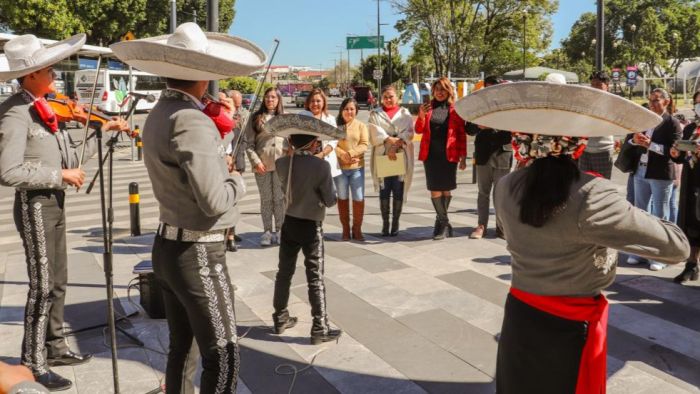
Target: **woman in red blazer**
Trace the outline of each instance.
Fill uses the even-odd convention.
[[[466,167],[466,144],[465,121],[455,112],[453,104],[455,95],[450,81],[446,77],[442,77],[433,83],[431,89],[433,100],[421,106],[415,126],[415,133],[423,135],[420,146],[419,160],[423,161],[426,175],[427,187],[431,194],[431,200],[437,214],[433,236],[436,241],[454,235],[447,214],[451,198],[451,191],[456,189],[456,175],[457,165],[463,171]]]

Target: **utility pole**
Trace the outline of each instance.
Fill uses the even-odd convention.
[[[595,65],[596,71],[602,71],[603,68],[604,56],[604,0],[597,0],[597,11],[596,34],[596,44]]]
[[[392,68],[393,70],[392,64],[393,66],[392,55],[392,41],[389,41],[387,45],[388,49],[388,85],[392,85],[393,81],[393,75]]]
[[[170,3],[171,7],[170,22],[170,26],[169,26],[171,34],[175,32],[175,30],[177,23],[177,7],[176,0],[171,0]]]
[[[218,32],[219,28],[219,0],[207,0],[207,30],[211,32]],[[212,96],[217,97],[218,91],[218,81],[210,81],[209,86],[209,92]]]
[[[380,0],[377,0],[377,68],[379,71],[379,78],[377,78],[377,91],[379,92],[381,89],[381,57],[380,24]]]
[[[526,53],[527,45],[526,36],[527,20],[527,16],[529,8],[526,4],[523,11],[523,23],[522,46],[523,48],[522,57],[523,74],[522,78],[524,82],[526,79]]]

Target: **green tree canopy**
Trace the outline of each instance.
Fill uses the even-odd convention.
[[[481,71],[498,74],[522,66],[522,47],[527,48],[526,63],[530,65],[537,62],[537,55],[544,52],[549,45],[552,29],[549,18],[558,8],[558,0],[392,0],[393,5],[404,17],[395,24],[403,43],[414,42],[414,60],[424,61],[428,47],[432,59],[435,72],[441,75],[447,74],[448,70],[455,74],[470,76],[477,75]]]
[[[392,71],[392,81],[395,82],[400,81],[405,78],[409,78],[409,71],[407,65],[403,61],[400,55],[395,50],[392,54],[391,73]],[[359,69],[361,76],[361,78],[365,83],[372,82],[374,87],[375,82],[373,76],[373,71],[378,67],[377,60],[377,54],[365,58],[361,64]],[[382,84],[388,84],[389,78],[389,58],[387,54],[383,54],[381,57],[382,73]]]
[[[55,39],[62,39],[81,32],[88,34],[88,43],[105,46],[118,41],[126,32],[131,31],[139,38],[168,33],[169,28],[170,0],[34,0],[30,1],[0,0],[0,25],[18,34],[32,33],[42,38]],[[201,27],[206,25],[206,0],[177,0],[178,22],[192,21],[195,8],[197,9],[197,20]],[[227,32],[235,15],[235,0],[219,0],[219,31]]]
[[[255,93],[255,89],[257,86],[258,81],[254,78],[246,76],[242,77],[234,77],[227,79],[219,81],[219,85],[220,89],[230,89],[237,90],[243,94],[251,94]],[[265,82],[260,92],[264,92],[268,88],[272,86],[272,84]]]

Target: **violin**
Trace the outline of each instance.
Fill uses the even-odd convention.
[[[59,122],[63,122],[76,121],[83,124],[87,123],[88,111],[84,106],[76,101],[71,99],[65,95],[57,94],[55,98],[46,99],[49,105],[53,110]],[[91,127],[96,128],[100,127],[113,118],[97,110],[94,107],[90,114],[90,118],[89,122]]]

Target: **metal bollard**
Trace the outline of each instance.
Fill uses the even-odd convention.
[[[138,125],[136,125],[133,131],[137,149],[137,161],[139,161],[143,160],[143,144],[141,136],[141,133]]]
[[[132,181],[129,185],[129,195],[130,217],[130,221],[131,235],[136,236],[141,235],[140,226],[140,214],[139,210],[140,198],[138,190],[138,183]]]

